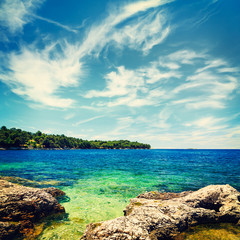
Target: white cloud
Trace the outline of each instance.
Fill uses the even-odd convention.
[[[214,131],[225,128],[228,126],[226,125],[220,125],[218,124],[225,121],[225,119],[221,118],[216,118],[212,116],[210,116],[208,117],[201,118],[190,123],[187,123],[186,126],[191,126],[196,127],[202,129],[208,129],[212,131]]]
[[[222,66],[227,65],[227,63],[221,59],[215,59],[211,61],[207,61],[206,64],[206,66],[202,68],[201,68],[196,71],[197,73],[202,72],[211,68],[216,68]]]
[[[66,30],[72,32],[77,33],[77,30],[73,29],[70,27],[55,21],[39,16],[35,14],[36,9],[40,7],[42,3],[46,0],[5,0],[0,7],[0,24],[8,28],[9,31],[14,34],[15,33],[21,31],[26,24],[33,21],[34,19],[38,19],[53,24]]]
[[[67,115],[64,117],[64,120],[69,120],[73,118],[74,116],[75,118],[75,114],[73,113],[71,113]]]
[[[201,100],[193,102],[191,102],[186,104],[186,108],[192,109],[196,109],[209,108],[218,109],[225,108],[225,104],[224,103],[220,101],[215,101],[210,99],[208,100],[204,100],[206,101]]]
[[[170,110],[164,109],[159,113],[159,114],[157,118],[157,120],[155,124],[153,125],[158,128],[165,129],[165,130],[170,128],[170,124],[168,123],[169,117],[170,119],[171,113],[168,111]]]
[[[136,14],[138,12],[145,11],[151,8],[153,8],[173,2],[175,0],[146,0],[144,1],[140,1],[126,5],[124,9],[125,9],[126,14],[131,15]]]
[[[238,81],[236,77],[231,76],[227,73],[218,73],[223,65],[229,68],[228,63],[221,59],[213,59],[208,55],[203,53],[199,54],[191,50],[182,50],[162,57],[157,61],[153,62],[148,66],[133,70],[129,70],[122,66],[117,68],[117,71],[113,71],[105,76],[106,82],[106,87],[102,90],[92,90],[85,94],[86,98],[100,97],[111,98],[111,100],[100,104],[102,107],[105,106],[113,107],[121,105],[126,105],[132,107],[139,107],[152,105],[156,106],[167,102],[171,105],[182,104],[189,109],[204,109],[202,108],[222,109],[226,107],[227,100],[231,99],[231,94],[238,86]],[[190,64],[191,68],[186,71],[181,65]],[[200,72],[198,65],[203,65]],[[166,60],[167,65],[164,64],[164,60]]]
[[[33,14],[31,14],[31,16],[37,19],[53,24],[70,32],[76,33],[78,32],[77,30],[70,27],[66,25],[60,23],[56,21],[46,18]]]
[[[180,65],[174,62],[168,62],[165,60],[161,60],[161,57],[159,62],[160,66],[170,68],[168,69],[175,70],[180,68]]]
[[[186,94],[192,92],[191,96],[182,100],[180,99],[173,101],[173,104],[185,104],[186,107],[190,109],[211,108],[221,109],[226,107],[226,101],[231,99],[231,94],[237,87],[237,79],[232,76],[218,74],[218,71],[206,71],[207,69],[210,70],[209,68],[205,69],[205,70],[193,75],[188,76],[185,82],[173,89],[172,94],[181,94],[182,92]],[[192,97],[194,90],[196,94],[197,92],[197,96]],[[219,63],[218,66],[222,66]],[[221,61],[222,63],[225,61]]]
[[[131,107],[138,107],[151,105],[155,104],[160,101],[161,97],[165,99],[165,91],[159,87],[151,89],[150,86],[158,82],[167,82],[171,78],[178,78],[182,75],[174,71],[170,72],[161,72],[156,66],[155,62],[148,67],[134,70],[129,70],[122,66],[118,67],[116,71],[111,72],[105,76],[106,82],[106,88],[103,90],[91,90],[83,97],[89,98],[100,97],[111,98],[115,98],[111,101],[104,104],[108,106],[112,107],[120,105],[127,105]]]
[[[139,71],[142,71],[143,75],[146,79],[146,82],[149,84],[153,84],[159,81],[168,80],[166,79],[175,78],[180,78],[181,76],[182,75],[178,72],[174,71],[168,71],[168,69],[164,71],[162,71],[155,66],[151,67],[147,68],[145,68]]]
[[[129,94],[129,92],[135,92],[136,88],[143,86],[143,80],[138,78],[138,76],[136,76],[134,71],[128,70],[124,68],[126,67],[121,66],[117,68],[117,72],[111,72],[105,76],[106,82],[107,85],[106,90],[101,91],[97,91],[93,90],[87,93],[85,97],[89,98],[96,97],[104,97],[123,96]]]
[[[168,55],[167,58],[168,59],[173,62],[184,64],[194,64],[194,60],[202,58],[203,58],[206,56],[202,53],[196,53],[195,51],[189,50],[182,50],[178,51]]]
[[[139,18],[136,22],[135,18],[131,24],[129,24],[122,29],[118,29],[114,33],[112,38],[116,43],[118,47],[123,45],[133,49],[140,50],[147,54],[150,49],[154,46],[159,44],[159,43],[163,42],[170,32],[170,27],[165,27],[166,19],[163,15],[163,13],[157,13],[153,12],[148,14],[149,15]]]
[[[218,72],[221,73],[235,73],[240,72],[240,69],[239,68],[229,67],[225,67],[227,68],[222,68],[218,69]]]
[[[79,121],[71,125],[75,126],[78,126],[85,123],[98,119],[104,117],[104,115],[99,115],[101,116],[96,116],[91,118]]]
[[[11,33],[14,33],[23,29],[23,26],[33,19],[31,15],[44,1],[38,0],[6,0],[1,4],[0,9],[0,24],[8,28]]]
[[[9,70],[0,76],[2,81],[9,85],[13,92],[30,100],[45,106],[64,108],[71,107],[74,102],[71,98],[66,98],[60,97],[62,88],[77,86],[81,80],[79,77],[82,73],[82,66],[83,58],[94,53],[97,57],[107,45],[116,44],[121,47],[129,47],[141,51],[146,54],[152,47],[160,43],[166,38],[170,31],[166,23],[166,17],[163,12],[158,11],[146,12],[149,8],[156,8],[173,1],[169,0],[158,0],[156,1],[143,1],[123,5],[117,9],[113,10],[104,20],[90,28],[82,42],[74,45],[70,45],[63,41],[45,46],[44,50],[37,50],[36,46],[26,48],[22,47],[20,53],[12,53],[9,57]],[[66,26],[51,20],[35,15],[34,11],[40,3],[40,0],[11,0],[3,3],[1,10],[3,14],[1,18],[2,22],[13,32],[21,30],[26,23],[32,20],[31,17],[33,17],[49,22],[64,28],[69,31],[74,30]],[[97,96],[104,96],[109,97],[117,95],[121,96],[128,95],[134,96],[136,87],[137,91],[144,91],[143,79],[133,76],[134,71],[127,70],[118,68],[119,75],[113,72],[107,75],[106,79],[108,83],[107,89],[101,93],[97,91],[89,92],[86,96],[91,98],[94,94]],[[131,104],[135,106],[143,105],[146,100],[134,98]],[[137,16],[140,12],[145,14]],[[120,71],[125,71],[123,76]],[[121,77],[121,81],[117,80]],[[128,90],[129,86],[131,90]]]
[[[120,117],[116,119],[116,126],[113,130],[106,132],[104,132],[103,137],[101,136],[94,136],[94,139],[112,139],[112,140],[116,139],[116,135],[118,139],[122,137],[120,136],[126,136],[126,133],[128,136],[132,129],[132,125],[136,122],[135,121],[132,117],[128,116],[126,117]],[[129,139],[128,137],[127,139]]]
[[[137,96],[135,95],[119,98],[115,101],[113,101],[107,104],[107,106],[112,107],[118,106],[121,105],[126,105],[130,107],[139,107],[151,105],[154,103],[151,99],[137,98]]]
[[[151,13],[148,12],[139,18],[137,16],[140,12],[144,12],[151,8],[156,8],[173,1],[174,0],[158,0],[154,1],[144,1],[126,4],[119,8],[114,10],[99,24],[92,26],[80,47],[79,48],[79,55],[83,56],[94,53],[97,57],[104,47],[109,44],[113,44],[118,47],[129,46],[127,47],[142,51],[146,54],[152,47],[162,42],[167,37],[170,32],[170,27],[166,23],[166,17],[163,12],[155,11]],[[129,19],[129,23],[125,23],[123,27],[119,25]]]
[[[229,132],[227,133],[227,137],[230,138],[236,137],[237,140],[237,137],[240,138],[240,126],[236,126],[236,127],[231,128]],[[240,148],[240,143],[239,146]]]
[[[28,99],[37,103],[40,103],[45,106],[64,108],[72,106],[74,102],[72,99],[60,97],[61,89],[63,87],[72,87],[78,85],[79,77],[82,73],[82,66],[75,54],[75,49],[66,43],[62,48],[62,53],[56,51],[57,45],[52,45],[40,51],[31,49],[23,48],[20,54],[12,53],[9,60],[9,72],[0,75],[3,82],[9,85],[13,92]]]
[[[219,100],[221,99],[214,100],[214,96],[211,96],[207,98],[202,98],[201,96],[199,97],[194,97],[186,98],[178,100],[171,101],[173,105],[180,104],[184,104],[187,109],[196,109],[209,108],[218,109],[225,108],[225,106],[224,102],[220,101]]]

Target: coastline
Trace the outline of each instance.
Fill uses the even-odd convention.
[[[114,218],[116,219],[100,222],[92,223],[87,226],[85,232],[80,238],[85,240],[94,239],[101,239],[102,233],[105,239],[112,239],[113,232],[110,231],[112,224],[114,225],[114,235],[119,234],[118,239],[122,239],[126,234],[130,234],[132,240],[142,238],[147,239],[155,237],[159,239],[164,239],[185,240],[189,235],[193,239],[198,239],[200,234],[202,240],[207,239],[215,239],[219,234],[224,233],[224,237],[231,236],[240,237],[240,226],[239,213],[240,205],[238,200],[240,197],[240,193],[235,189],[228,185],[211,185],[194,192],[169,193],[156,192],[152,191],[141,194],[135,198],[131,199],[127,206],[123,209],[124,217]],[[46,225],[49,220],[45,217],[53,215],[52,224],[61,216],[59,214],[66,214],[61,219],[63,219],[67,216],[64,209],[54,198],[65,195],[64,192],[55,188],[39,188],[25,187],[21,184],[29,180],[10,177],[5,179],[5,177],[0,177],[1,192],[3,197],[6,193],[9,200],[5,201],[8,206],[15,209],[2,218],[0,218],[0,226],[1,230],[0,239],[4,239],[9,236],[12,240],[20,237],[34,239],[42,239],[41,234],[46,230]],[[42,206],[43,201],[47,205],[43,208],[38,208],[42,214],[41,221],[38,217],[32,219],[31,214],[40,214],[31,212],[30,204]],[[38,199],[29,204],[29,200],[26,202],[20,201],[15,197],[21,195],[28,195]],[[13,212],[18,212],[18,207],[23,212],[16,218]],[[175,221],[165,222],[170,213]],[[44,212],[53,204],[54,203],[55,207],[47,213]],[[159,227],[155,222],[155,219],[162,219],[160,223]],[[0,201],[0,209],[5,208],[4,202]],[[219,205],[212,205],[212,200],[218,196],[215,200]],[[26,216],[25,207],[30,211]],[[16,180],[18,184],[7,182]],[[149,232],[145,230],[149,228],[153,230]],[[68,217],[64,220],[72,221]],[[202,205],[198,205],[200,200]],[[157,218],[155,214],[160,214]],[[55,221],[55,216],[59,216]],[[224,217],[220,217],[222,213]],[[177,221],[180,221],[180,226]],[[7,192],[3,190],[6,188]],[[51,200],[45,200],[50,198]],[[168,215],[162,215],[163,213]],[[78,238],[72,238],[73,240]]]
[[[146,148],[34,148],[18,147],[14,147],[6,148],[0,147],[0,151],[13,150],[161,150],[172,151],[176,150],[176,151],[180,150],[189,151],[219,151],[223,150],[225,151],[230,150],[240,151],[240,148],[236,149],[237,148],[216,148],[218,149],[212,148],[148,148],[150,149]]]
[[[143,148],[33,148],[17,147],[11,147],[9,148],[0,148],[0,151],[13,150],[151,150],[153,149]]]

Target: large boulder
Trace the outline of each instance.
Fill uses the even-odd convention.
[[[228,185],[211,185],[194,192],[184,192],[179,194],[169,193],[162,193],[152,192],[137,196],[137,198],[131,199],[130,203],[124,211],[125,216],[111,220],[98,223],[93,223],[88,225],[84,234],[81,240],[92,240],[96,239],[107,240],[123,240],[127,239],[136,240],[172,239],[177,236],[180,232],[185,231],[188,227],[203,223],[208,223],[227,222],[238,223],[240,218],[240,193],[235,189]]]
[[[0,239],[13,239],[18,236],[24,235],[24,234],[29,232],[33,228],[35,223],[44,217],[54,214],[64,213],[66,211],[64,209],[53,196],[65,194],[63,192],[52,188],[48,189],[40,189],[22,186],[20,185],[14,184],[4,180],[0,180]]]

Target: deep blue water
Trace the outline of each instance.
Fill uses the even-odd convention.
[[[153,187],[159,190],[171,191],[194,190],[209,184],[225,184],[227,183],[240,190],[240,150],[72,150],[58,151],[54,150],[44,151],[41,150],[37,151],[32,150],[26,151],[0,151],[0,175],[15,176],[39,181],[56,180],[60,181],[59,186],[70,186],[76,181],[83,178],[88,178],[94,175],[113,171],[115,172],[130,173],[134,176],[140,176],[147,178],[155,179],[155,183]]]

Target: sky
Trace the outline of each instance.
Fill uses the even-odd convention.
[[[151,144],[152,148],[187,148],[240,149],[240,143],[240,4],[240,0],[81,0],[0,0],[0,124],[10,128],[14,127],[33,132],[40,131],[50,134],[58,134],[91,140],[115,140],[126,139]]]

